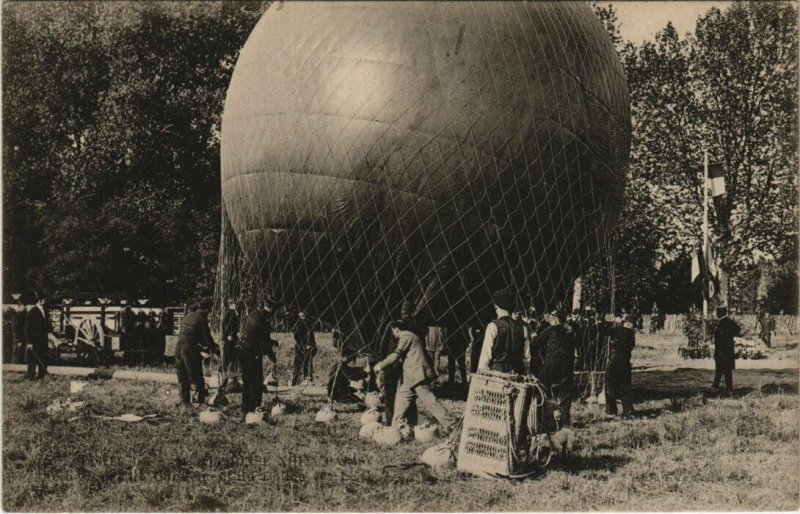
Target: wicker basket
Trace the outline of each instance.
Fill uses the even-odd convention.
[[[464,416],[457,461],[457,470],[481,476],[513,476],[523,471],[527,466],[531,435],[537,431],[537,406],[542,403],[541,392],[535,379],[487,370],[472,377]]]

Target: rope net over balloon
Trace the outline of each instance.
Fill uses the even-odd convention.
[[[249,310],[265,298],[304,311],[327,327],[339,329],[350,352],[376,354],[386,323],[399,316],[403,301],[412,302],[418,321],[425,325],[446,327],[451,334],[464,334],[469,325],[485,325],[493,318],[492,291],[509,287],[516,295],[519,310],[534,307],[539,313],[570,304],[574,280],[592,269],[607,268],[609,237],[621,209],[630,140],[629,100],[623,69],[604,29],[587,5],[576,3],[450,3],[287,3],[267,10],[240,54],[226,99],[222,125],[222,230],[216,312],[231,298]],[[600,303],[591,284],[584,283],[584,305]]]

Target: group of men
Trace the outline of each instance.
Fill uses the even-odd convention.
[[[545,316],[545,323],[537,325],[539,332],[533,332],[530,323],[514,315],[516,299],[514,293],[504,288],[492,294],[496,318],[482,330],[471,327],[473,372],[487,370],[520,375],[532,374],[538,378],[548,397],[551,414],[560,411],[560,423],[569,424],[571,402],[575,395],[574,375],[576,344],[576,331],[557,310]],[[416,416],[415,405],[417,398],[446,431],[452,426],[453,418],[438,402],[430,389],[437,375],[434,361],[422,341],[429,329],[418,324],[411,313],[413,305],[406,303],[402,306],[400,318],[390,324],[384,336],[380,353],[381,360],[373,367],[382,385],[387,424],[396,424],[404,421],[413,423]],[[622,402],[624,415],[633,414],[633,408],[630,396],[631,352],[636,341],[632,323],[618,319],[611,333],[610,358],[607,371],[609,377],[607,410],[616,415],[616,399]],[[551,415],[545,422],[551,430],[558,417]]]
[[[47,375],[47,365],[49,356],[48,335],[52,330],[45,308],[45,296],[37,291],[35,305],[29,309],[20,302],[16,307],[4,310],[3,358],[4,362],[27,365],[26,379],[41,379]]]
[[[274,304],[265,300],[240,322],[235,303],[230,302],[223,318],[222,329],[223,343],[222,348],[223,368],[229,374],[237,371],[241,374],[242,386],[242,402],[241,409],[244,416],[260,407],[263,399],[263,385],[264,381],[263,364],[264,356],[276,364],[278,342],[271,338]],[[210,334],[207,314],[209,303],[192,305],[182,321],[175,353],[175,364],[179,382],[181,402],[185,409],[193,402],[205,402],[206,392],[202,370],[202,361],[206,353],[221,353]],[[299,312],[296,319],[292,319],[289,312],[295,344],[292,385],[313,381],[313,359],[317,352],[313,323],[304,312]]]

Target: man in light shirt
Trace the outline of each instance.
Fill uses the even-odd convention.
[[[418,398],[433,417],[437,419],[442,428],[444,433],[449,433],[455,423],[453,416],[439,403],[430,387],[437,375],[430,357],[420,337],[415,333],[411,331],[411,325],[405,320],[397,320],[392,325],[392,331],[394,336],[398,341],[396,349],[388,355],[385,359],[374,366],[374,371],[378,373],[401,362],[402,370],[401,382],[397,389],[394,402],[394,414],[392,424],[396,426],[402,421],[407,420],[408,411]]]
[[[522,375],[526,373],[527,363],[530,359],[530,347],[527,341],[526,328],[523,322],[512,318],[511,314],[515,306],[515,296],[508,290],[498,290],[493,295],[494,308],[497,314],[497,319],[489,323],[486,329],[477,371],[491,370]]]

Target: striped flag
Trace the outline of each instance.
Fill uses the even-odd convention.
[[[711,164],[709,167],[709,178],[711,193],[715,211],[724,236],[728,237],[730,235],[729,216],[725,183],[723,166],[720,164]]]
[[[723,168],[721,164],[711,164],[709,167],[709,176],[711,192],[713,198],[726,195],[726,192]]]
[[[707,300],[711,300],[715,298],[719,291],[719,270],[710,244],[706,252],[702,252],[700,248],[694,255],[691,264],[691,282],[695,289],[700,291]]]

